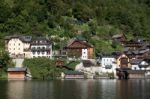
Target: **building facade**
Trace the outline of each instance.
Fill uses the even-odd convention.
[[[79,58],[83,60],[90,59],[92,59],[94,54],[94,50],[92,46],[85,41],[82,41],[74,39],[75,40],[70,41],[66,47],[65,48],[66,51],[69,58],[77,58],[75,59]]]
[[[101,60],[102,73],[103,72],[115,72],[116,66],[116,60],[114,56],[103,56]]]
[[[28,58],[41,57],[45,57],[52,58],[52,43],[48,40],[45,38],[39,37],[41,38],[34,38],[30,36],[9,36],[5,38],[5,45],[6,51],[8,51],[10,56],[13,58]]]
[[[5,39],[5,47],[6,51],[8,51],[11,57],[15,58],[16,57],[21,57],[19,58],[28,57],[26,58],[30,57],[30,43],[32,39],[32,37],[30,36],[7,36]]]
[[[52,58],[52,43],[48,40],[44,38],[36,38],[32,40],[31,45],[31,54],[32,58],[37,57],[43,57]]]

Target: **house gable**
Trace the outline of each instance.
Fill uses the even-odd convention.
[[[91,48],[93,47],[86,42],[81,41],[77,40],[76,40],[74,41],[67,46],[66,48],[77,48],[81,49],[79,48],[83,49],[87,48]]]

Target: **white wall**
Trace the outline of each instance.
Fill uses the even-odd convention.
[[[81,59],[85,60],[88,59],[88,50],[86,49],[82,49],[82,52]]]
[[[23,54],[24,45],[22,41],[21,40],[17,38],[12,38],[14,39],[9,40],[8,45],[8,50],[10,54],[15,54],[15,55],[19,54]]]
[[[108,72],[109,73],[116,72],[116,62],[115,64],[116,60],[116,59],[112,57],[103,57],[101,61],[101,65],[102,69],[101,67],[102,70],[101,71],[105,73]],[[107,65],[111,65],[113,67],[109,69],[105,68],[106,64]]]
[[[107,65],[111,65],[117,60],[114,58],[105,57],[103,58],[102,58],[101,62],[101,66],[104,67]]]
[[[137,65],[132,65],[131,69],[134,70],[140,70],[139,66]]]
[[[41,52],[33,52],[32,50],[31,55],[32,58],[37,57],[45,57],[52,58],[52,52],[53,54],[52,49],[52,45],[31,45],[31,50],[33,48],[37,49],[38,48],[42,49],[44,46],[45,49],[48,48],[50,52],[48,55],[47,51]]]
[[[24,49],[28,49],[30,47],[30,43],[24,43]]]

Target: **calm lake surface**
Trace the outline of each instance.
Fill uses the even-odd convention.
[[[143,79],[123,80],[113,80],[102,79],[98,80],[61,80],[41,81],[0,81],[0,99],[148,99],[150,96],[150,79],[145,80]]]

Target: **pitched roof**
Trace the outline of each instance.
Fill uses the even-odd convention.
[[[124,36],[126,39],[126,35],[125,37],[124,33],[120,33],[122,34],[117,34],[112,36],[112,38],[115,38],[113,39],[118,38],[119,38]]]
[[[117,38],[122,37],[122,34],[116,34],[115,36],[114,34],[112,38]]]
[[[143,60],[141,59],[134,59],[130,60],[130,63],[133,64],[137,64],[137,65]]]
[[[19,39],[23,42],[31,42],[32,38],[32,36],[25,36],[15,35],[13,36],[7,36],[6,35],[5,40],[9,40],[14,38],[18,38]]]
[[[21,71],[25,72],[27,69],[28,68],[23,68],[17,67],[19,68],[8,68],[7,71],[10,72],[16,72]]]
[[[32,39],[31,45],[47,45],[52,44],[52,42],[46,38],[44,37],[37,37]]]
[[[83,72],[73,71],[68,71],[64,72],[64,74],[71,75],[84,75],[84,73]]]
[[[64,48],[92,48],[92,44],[91,46],[89,43],[75,39],[71,39],[68,43],[66,47]]]

